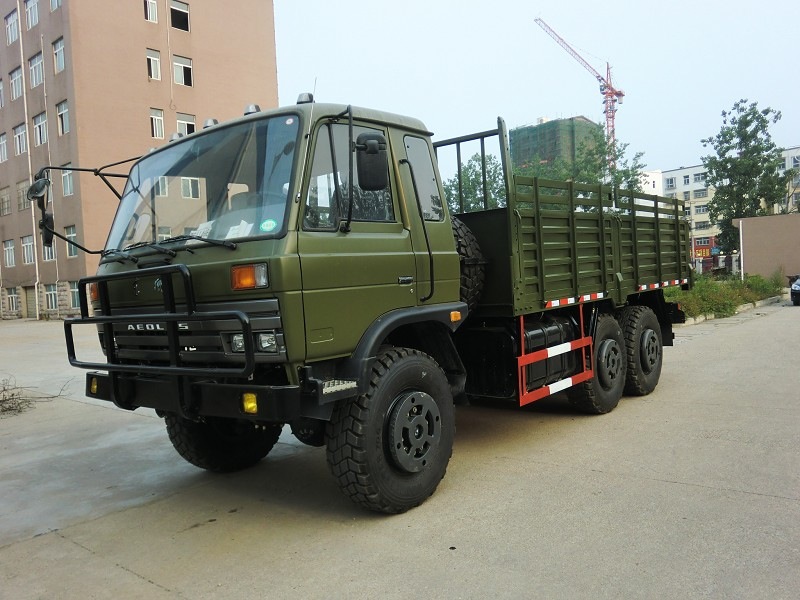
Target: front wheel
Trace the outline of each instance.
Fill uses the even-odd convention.
[[[601,315],[598,320],[593,342],[594,368],[594,377],[569,389],[568,395],[571,403],[581,411],[591,414],[606,414],[616,407],[622,395],[626,377],[626,360],[625,343],[622,331],[617,321],[610,315]]]
[[[387,513],[402,513],[420,504],[433,493],[444,475],[452,452],[454,433],[454,411],[451,390],[445,374],[431,357],[414,349],[396,348],[385,352],[374,362],[369,390],[364,395],[341,402],[335,409],[327,430],[327,461],[344,494],[356,503],[370,510]]]
[[[188,462],[198,467],[215,472],[228,472],[240,470],[254,465],[268,454],[278,440],[282,428],[281,424],[257,424],[243,420],[208,417],[201,421],[192,421],[173,414],[166,414],[165,421],[169,438],[177,452]]]

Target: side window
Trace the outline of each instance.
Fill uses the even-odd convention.
[[[305,204],[304,229],[332,229],[336,227],[340,219],[347,219],[349,184],[348,125],[329,123],[321,127],[318,131],[308,191]],[[358,176],[354,166],[353,204],[352,221],[394,222],[395,218],[392,197],[390,189],[375,191],[362,190],[359,185]],[[381,132],[370,128],[355,126],[353,133],[354,140],[362,133],[369,133]]]
[[[428,143],[424,139],[413,136],[405,136],[404,143],[408,160],[411,166],[423,214],[426,221],[442,221],[444,217],[442,202],[429,149]]]

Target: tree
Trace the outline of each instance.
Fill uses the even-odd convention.
[[[491,154],[486,154],[486,186],[487,198],[484,204],[483,174],[481,156],[477,152],[466,163],[461,165],[461,198],[463,202],[459,202],[459,187],[458,176],[453,177],[444,182],[443,187],[451,213],[468,212],[490,208],[504,207],[506,202],[506,193],[502,167],[498,158]]]
[[[704,147],[711,147],[715,153],[701,158],[707,173],[706,183],[715,189],[714,196],[709,202],[709,213],[711,221],[719,225],[720,233],[716,240],[725,254],[739,249],[739,233],[733,225],[733,219],[767,214],[784,201],[794,173],[790,168],[782,172],[779,168],[783,160],[782,149],[775,146],[768,127],[781,119],[781,113],[771,108],[759,109],[757,102],[749,103],[747,99],[742,99],[734,103],[731,110],[722,112],[723,122],[718,135],[701,140]]]

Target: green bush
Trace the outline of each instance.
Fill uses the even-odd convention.
[[[777,271],[768,279],[758,275],[746,275],[744,281],[738,278],[724,277],[717,279],[707,275],[698,276],[695,280],[693,289],[689,291],[683,291],[678,288],[669,288],[664,292],[668,301],[680,303],[682,309],[688,317],[708,316],[723,317],[732,316],[740,305],[747,304],[753,304],[759,300],[782,294],[784,276]]]

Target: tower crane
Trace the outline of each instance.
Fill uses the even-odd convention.
[[[612,149],[615,148],[616,141],[615,136],[615,123],[616,103],[622,104],[625,95],[623,91],[614,87],[611,80],[611,67],[607,61],[607,73],[605,78],[595,69],[574,49],[540,18],[536,18],[535,22],[589,72],[596,78],[600,85],[600,91],[604,98],[604,112],[606,119],[606,134]],[[608,157],[610,166],[614,165],[614,155]]]

